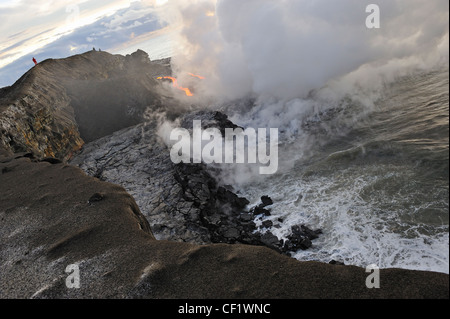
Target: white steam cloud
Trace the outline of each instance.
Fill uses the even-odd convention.
[[[397,69],[430,67],[443,60],[448,62],[448,35],[449,5],[447,0],[378,0],[374,1],[348,0],[333,1],[325,0],[194,0],[169,2],[169,9],[163,18],[172,23],[181,22],[182,27],[179,37],[179,50],[173,60],[173,65],[179,77],[189,72],[200,73],[207,78],[197,90],[204,95],[211,95],[218,98],[234,99],[253,94],[284,99],[303,98],[312,90],[325,86],[329,81],[346,75],[364,66],[363,78],[376,77],[370,72],[381,68]],[[381,29],[368,29],[365,22],[368,15],[365,8],[371,3],[376,3],[381,11]],[[372,71],[367,65],[374,66]]]
[[[181,24],[177,40],[179,46],[172,60],[173,71],[180,81],[195,91],[194,103],[205,105],[219,105],[225,102],[247,97],[256,98],[257,103],[249,110],[231,119],[244,127],[269,127],[280,128],[285,137],[300,137],[304,119],[321,110],[335,106],[345,97],[349,96],[366,106],[372,106],[383,86],[401,76],[418,71],[428,70],[443,65],[448,66],[449,54],[449,4],[447,0],[342,0],[336,1],[322,0],[198,0],[183,1],[171,0],[166,4],[167,8],[161,18],[172,24]],[[368,14],[365,7],[375,3],[380,9],[380,29],[370,29],[365,25]],[[296,140],[296,158],[303,156],[299,150],[308,151],[307,143],[316,143],[313,136]],[[204,81],[198,81],[187,75],[192,72],[206,77]],[[241,171],[238,175],[247,177]]]

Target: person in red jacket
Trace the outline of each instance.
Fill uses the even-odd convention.
[[[32,59],[35,64],[36,65],[37,65],[37,61],[33,56],[33,59]]]

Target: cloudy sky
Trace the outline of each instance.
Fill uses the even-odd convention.
[[[167,0],[110,0],[106,1],[92,0],[77,0],[73,1],[51,0],[0,0],[0,87],[11,85],[25,72],[34,65],[32,61],[33,56],[39,61],[49,58],[60,58],[84,52],[94,47],[116,54],[126,54],[131,53],[140,48],[148,52],[151,58],[165,57],[171,50],[171,37],[172,29],[158,18],[159,12],[166,6]]]

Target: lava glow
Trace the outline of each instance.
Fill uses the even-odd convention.
[[[178,82],[176,78],[168,76],[164,76],[166,77],[159,77],[156,79],[160,80],[165,79],[169,79],[171,80],[174,87],[180,90],[184,91],[187,96],[193,96],[193,95],[189,89],[187,88],[182,87],[178,85]]]
[[[193,95],[189,88],[185,88],[179,85],[178,86],[178,82],[176,78],[169,76],[166,76],[162,77],[157,77],[158,80],[167,79],[171,80],[174,87],[180,90],[185,92],[186,95],[191,97]],[[188,73],[189,76],[195,77],[202,80],[206,78],[205,77],[191,73]]]
[[[196,75],[192,73],[189,73],[187,74],[193,77],[196,77],[203,80],[204,78],[205,80],[205,77],[198,75]]]

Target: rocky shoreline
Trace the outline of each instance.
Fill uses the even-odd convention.
[[[261,196],[261,204],[254,207],[248,207],[250,203],[247,199],[238,196],[231,185],[222,185],[213,175],[215,170],[203,164],[171,164],[169,151],[157,135],[156,130],[158,124],[154,121],[149,121],[136,127],[127,129],[88,144],[71,160],[70,164],[78,166],[88,174],[101,180],[121,185],[135,198],[141,210],[147,218],[157,239],[205,244],[217,243],[258,245],[265,246],[287,255],[300,249],[307,249],[311,247],[312,241],[318,237],[321,231],[312,231],[303,224],[293,228],[293,232],[286,243],[271,233],[270,228],[274,225],[266,222],[258,229],[255,220],[271,214],[267,207],[274,204],[268,195]],[[202,111],[191,113],[181,120],[182,127],[192,129],[192,120],[201,120],[204,125],[203,129],[214,127],[223,132],[228,127],[236,127],[223,113]]]
[[[104,52],[90,52],[65,59],[45,61],[31,70],[12,86],[0,90],[0,275],[0,298],[346,298],[448,298],[448,274],[392,269],[382,270],[383,289],[368,289],[365,284],[367,275],[364,268],[299,261],[289,257],[291,252],[309,248],[322,231],[310,229],[311,225],[295,225],[286,240],[281,240],[271,233],[274,222],[265,220],[274,204],[269,194],[261,194],[261,202],[253,207],[229,185],[223,185],[215,177],[214,169],[203,164],[172,164],[167,147],[157,134],[158,122],[156,117],[146,115],[164,111],[166,116],[181,119],[182,126],[188,128],[194,119],[200,119],[205,128],[216,127],[223,132],[225,127],[235,127],[223,113],[207,111],[185,112],[189,107],[179,105],[153,77],[171,73],[167,61],[150,61],[142,50],[126,57],[114,56]],[[80,289],[69,289],[65,284],[67,266],[75,264],[80,267],[82,282]]]

